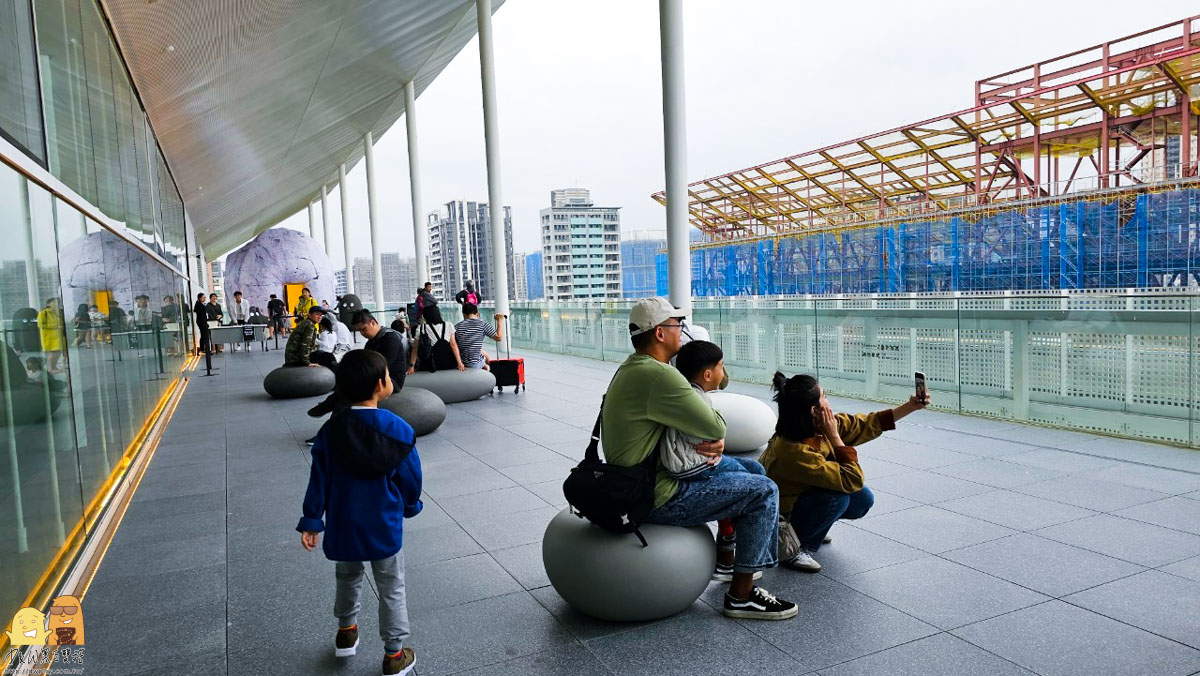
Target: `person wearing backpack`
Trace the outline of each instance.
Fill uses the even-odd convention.
[[[460,305],[471,304],[478,306],[483,299],[482,295],[476,290],[472,281],[469,280],[465,282],[465,288],[456,294],[455,299]]]
[[[430,372],[455,368],[460,371],[466,370],[455,339],[453,326],[444,321],[437,306],[431,306],[424,309],[422,318],[418,326],[416,342],[410,358],[410,365],[407,373],[412,374],[418,369]]]
[[[639,300],[630,312],[629,329],[635,352],[619,367],[605,395],[600,424],[605,460],[619,467],[635,467],[657,454],[659,440],[668,428],[698,439],[710,439],[693,447],[697,453],[719,462],[723,454],[726,428],[723,418],[694,390],[685,377],[668,363],[681,348],[681,326],[685,313],[663,298],[657,297]],[[753,584],[763,570],[777,566],[779,488],[765,475],[746,472],[715,474],[704,481],[681,481],[671,477],[656,458],[653,507],[644,522],[690,527],[731,517],[735,540],[721,544],[734,549],[730,588],[724,596],[722,614],[735,619],[783,620],[797,616],[797,604],[780,599]]]

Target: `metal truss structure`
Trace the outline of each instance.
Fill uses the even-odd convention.
[[[940,219],[971,208],[1016,207],[1025,202],[1125,188],[1136,188],[1196,176],[1196,116],[1200,111],[1200,15],[977,81],[973,108],[695,182],[689,186],[691,222],[704,233],[706,245],[791,237],[819,231],[853,229],[903,221]],[[873,245],[873,257],[893,246],[885,238]],[[662,191],[652,196],[665,205]]]

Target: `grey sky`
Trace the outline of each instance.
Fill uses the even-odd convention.
[[[972,106],[974,81],[1185,17],[1197,11],[1194,1],[1162,0],[1136,5],[1106,1],[1081,4],[1059,0],[1006,0],[1002,5],[920,0],[899,3],[875,0],[823,3],[775,0],[686,0],[685,9],[689,182]],[[664,185],[657,3],[652,0],[508,0],[494,17],[504,199],[513,209],[515,250],[532,251],[540,246],[536,217],[554,187],[588,187],[599,204],[622,207],[622,228],[627,231],[665,228],[665,211],[648,196]],[[452,199],[487,200],[477,41],[472,41],[417,101],[424,204],[427,213]],[[400,120],[375,146],[383,250],[413,254],[404,120]],[[352,249],[356,256],[369,256],[365,179],[361,162],[350,175]],[[335,233],[334,265],[343,260],[337,191],[329,209]],[[306,210],[283,223],[307,232]]]

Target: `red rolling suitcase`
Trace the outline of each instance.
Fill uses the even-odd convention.
[[[502,392],[504,387],[511,385],[516,393],[525,388],[525,374],[523,358],[512,358],[510,338],[505,341],[507,357],[502,359],[498,358],[490,360],[489,367],[496,379],[498,390]]]

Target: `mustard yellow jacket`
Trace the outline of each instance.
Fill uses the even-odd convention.
[[[864,487],[864,478],[855,446],[875,439],[885,431],[895,429],[893,412],[889,409],[873,413],[852,415],[841,413],[835,415],[844,446],[833,447],[825,437],[818,437],[816,446],[774,435],[769,441],[767,449],[759,459],[767,474],[779,486],[779,513],[790,513],[799,495],[811,488],[819,488],[846,493],[856,492]]]

